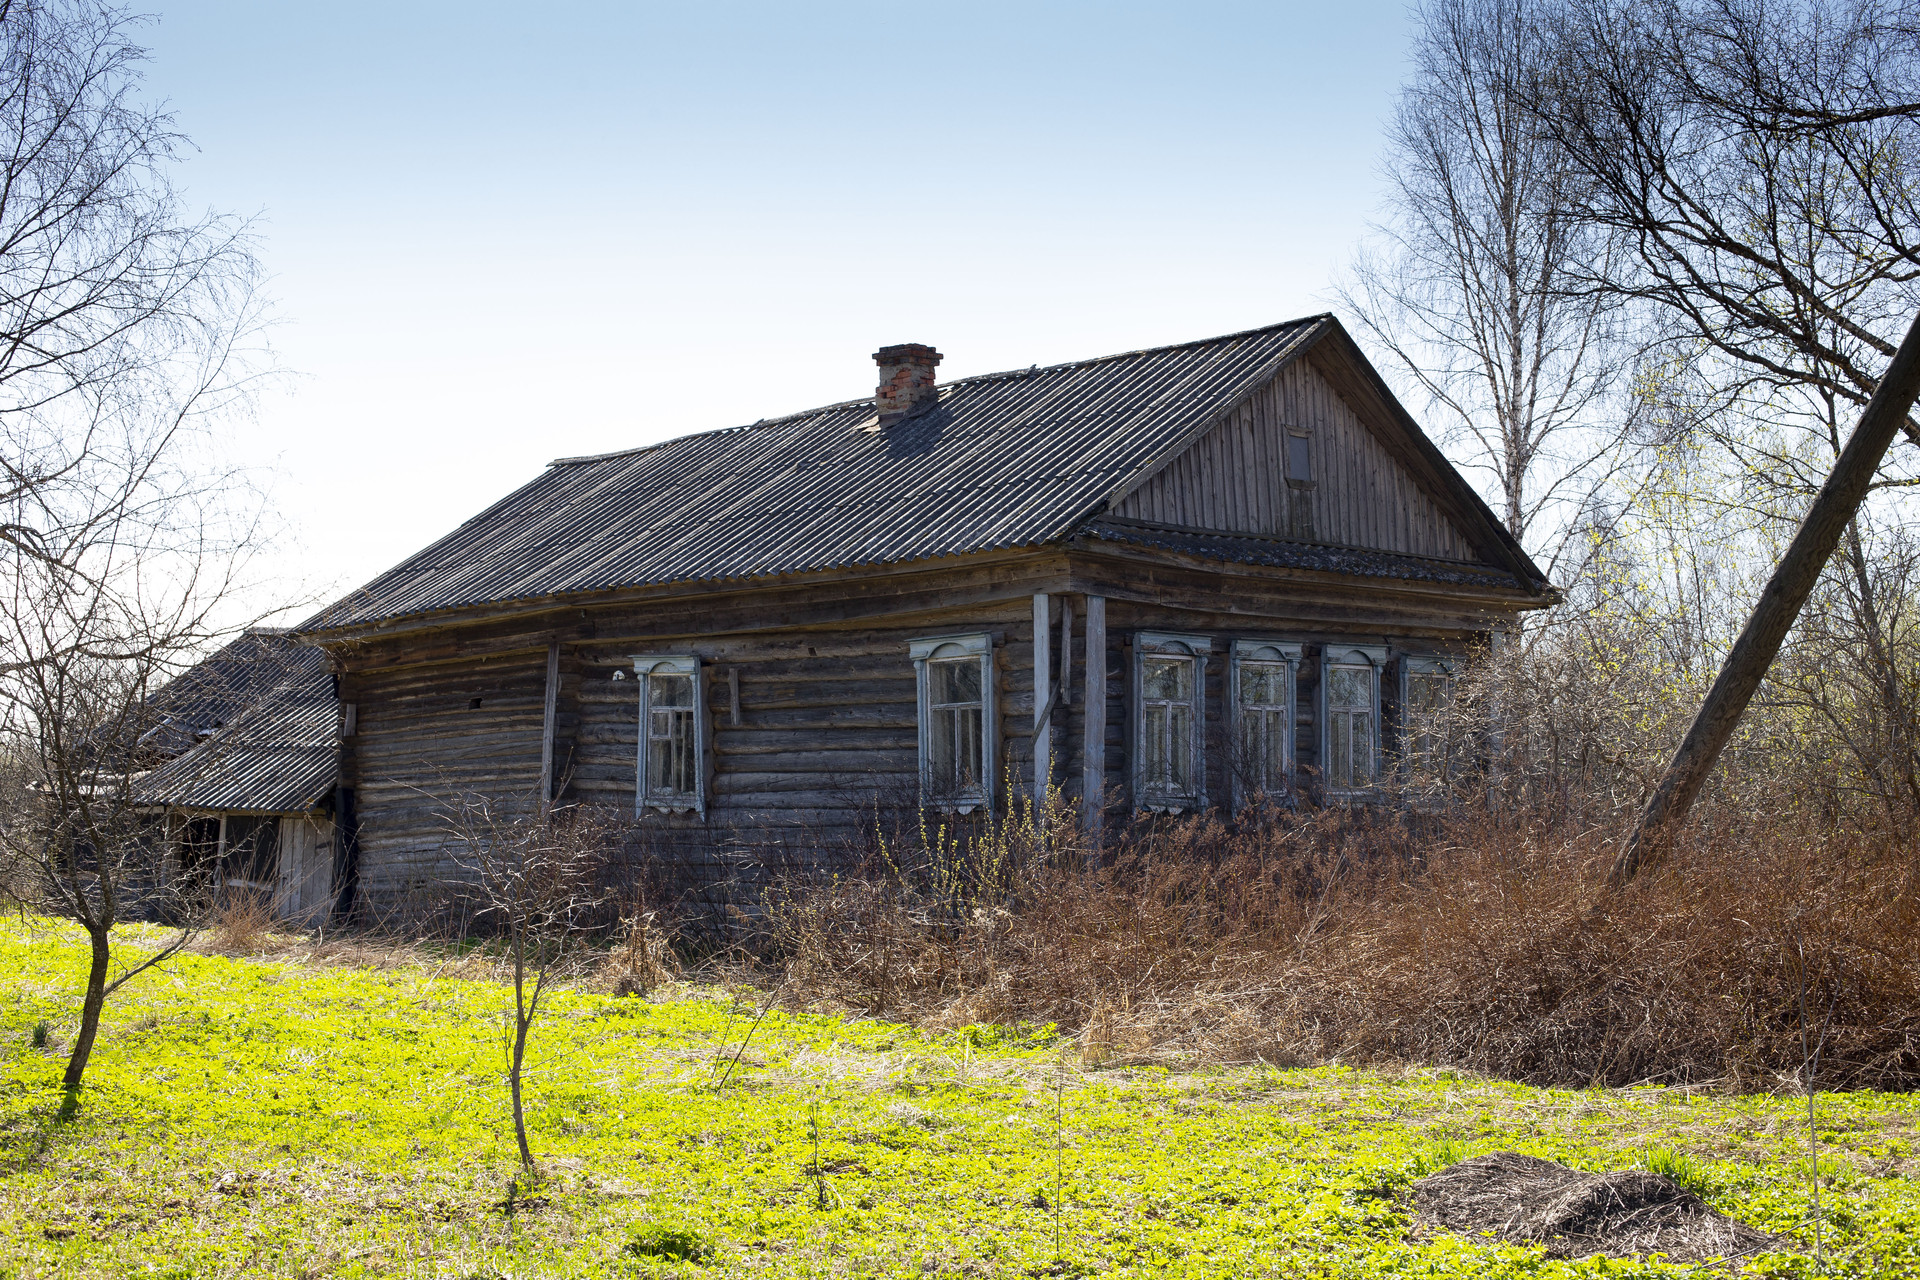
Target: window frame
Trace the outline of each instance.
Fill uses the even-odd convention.
[[[1322,645],[1316,702],[1320,768],[1323,791],[1330,798],[1360,798],[1375,792],[1382,777],[1382,670],[1389,659],[1385,646],[1342,644]],[[1329,699],[1331,673],[1337,668],[1360,668],[1369,669],[1371,751],[1369,776],[1364,786],[1336,786],[1333,781],[1332,758],[1332,709]]]
[[[1236,639],[1231,650],[1228,697],[1229,733],[1234,754],[1231,780],[1235,809],[1244,809],[1253,802],[1242,751],[1242,719],[1244,703],[1241,694],[1243,664],[1286,665],[1286,700],[1282,709],[1285,736],[1282,749],[1283,761],[1281,787],[1290,786],[1298,773],[1297,724],[1299,705],[1298,679],[1305,646],[1296,642]]]
[[[1158,813],[1200,812],[1207,808],[1205,690],[1207,657],[1212,651],[1212,639],[1206,636],[1142,631],[1135,634],[1131,667],[1133,735],[1132,782],[1135,807]],[[1191,700],[1189,759],[1193,788],[1189,794],[1149,794],[1146,778],[1146,700],[1144,694],[1144,667],[1148,657],[1163,656],[1191,659],[1194,667]]]
[[[916,672],[916,737],[918,757],[919,800],[921,807],[965,815],[979,809],[994,813],[995,778],[994,765],[998,758],[998,698],[992,634],[983,632],[929,637],[909,641],[908,652]],[[979,662],[981,671],[981,718],[979,784],[974,790],[945,795],[934,795],[933,777],[931,686],[928,671],[929,662],[958,660],[971,657]]]
[[[1428,654],[1407,654],[1400,657],[1398,677],[1398,705],[1399,769],[1404,782],[1415,782],[1411,693],[1413,677],[1439,676],[1444,678],[1450,703],[1453,683],[1458,679],[1457,662],[1450,658]],[[1451,764],[1444,747],[1438,773],[1430,780],[1442,784],[1451,776]]]
[[[1284,454],[1281,469],[1286,485],[1294,489],[1310,490],[1316,487],[1314,462],[1313,433],[1306,427],[1291,425],[1285,428],[1283,439]],[[1305,475],[1296,474],[1295,467],[1294,444],[1296,440],[1301,442],[1305,455]]]
[[[683,655],[630,655],[638,686],[637,757],[635,817],[642,818],[650,811],[668,814],[695,813],[704,820],[707,810],[707,777],[708,731],[706,709],[706,685],[704,665],[697,656]],[[691,676],[693,721],[694,787],[692,794],[653,792],[650,781],[650,760],[651,676],[658,674]]]

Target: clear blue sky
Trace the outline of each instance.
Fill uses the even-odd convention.
[[[944,352],[943,378],[1209,336],[1314,311],[1376,209],[1380,130],[1404,69],[1405,3],[742,3],[301,5],[160,0],[148,81],[199,147],[181,175],[192,200],[260,217],[282,362],[297,374],[231,442],[236,460],[276,469],[273,493],[299,540],[276,558],[264,597],[354,587],[531,477],[552,457],[617,449],[871,393],[876,346],[928,341]]]

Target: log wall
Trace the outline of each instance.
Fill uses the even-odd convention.
[[[823,617],[809,626],[740,627],[715,635],[712,618],[737,616],[699,602],[623,606],[523,622],[497,621],[338,650],[342,696],[356,706],[356,733],[343,741],[343,783],[356,789],[361,901],[376,910],[429,896],[452,871],[446,817],[463,797],[485,797],[500,809],[526,811],[536,804],[544,739],[548,645],[561,644],[552,751],[558,797],[633,815],[636,798],[639,687],[632,675],[633,655],[693,655],[704,663],[708,813],[638,815],[628,871],[664,882],[673,891],[730,896],[729,886],[761,867],[857,856],[878,829],[913,820],[918,775],[915,676],[907,645],[914,638],[985,631],[993,636],[1002,781],[1023,796],[1031,787],[1034,701],[1034,588],[1047,589],[1057,601],[1046,642],[1058,667],[1060,601],[1072,605],[1071,696],[1053,712],[1053,777],[1068,798],[1078,797],[1085,758],[1086,590],[1107,597],[1107,689],[1103,776],[1124,809],[1131,761],[1131,643],[1140,629],[1205,634],[1216,644],[1206,666],[1208,792],[1218,806],[1231,797],[1227,706],[1228,651],[1234,638],[1308,643],[1299,700],[1299,763],[1317,766],[1312,690],[1319,644],[1340,639],[1422,652],[1457,651],[1487,629],[1487,612],[1444,596],[1369,589],[1364,583],[1237,588],[1167,564],[1148,574],[1117,560],[1079,565],[1035,559],[1033,581],[1003,583],[998,601],[894,613],[884,593],[873,592],[863,617]],[[1184,598],[1187,607],[1151,601]]]

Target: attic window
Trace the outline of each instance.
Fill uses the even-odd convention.
[[[1286,478],[1290,486],[1306,488],[1314,485],[1310,445],[1310,435],[1305,430],[1290,428],[1287,433],[1285,462]]]

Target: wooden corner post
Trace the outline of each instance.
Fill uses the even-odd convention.
[[[1107,697],[1106,624],[1105,597],[1089,595],[1085,599],[1083,695],[1083,774],[1082,791],[1083,819],[1088,830],[1097,833],[1101,827],[1105,786],[1105,752]]]

